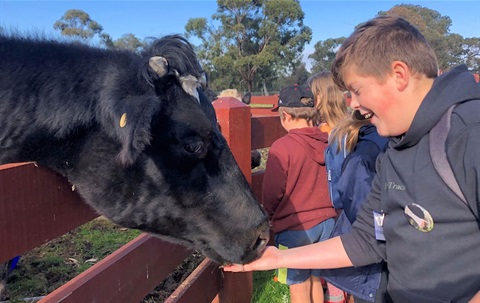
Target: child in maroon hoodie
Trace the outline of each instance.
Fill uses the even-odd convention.
[[[328,143],[328,135],[312,124],[316,121],[317,110],[314,106],[313,94],[307,86],[293,85],[281,90],[277,107],[282,125],[288,132],[285,136],[280,138],[273,143],[269,152],[263,184],[263,204],[269,216],[272,228],[275,234],[275,243],[281,250],[310,244],[328,239],[333,229],[336,213],[330,202],[327,185],[324,155],[324,150]],[[324,302],[323,291],[319,271],[306,269],[279,269],[277,274],[279,281],[289,285],[292,303]]]

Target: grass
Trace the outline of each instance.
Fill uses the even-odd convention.
[[[16,268],[10,276],[8,286],[10,302],[23,302],[22,298],[44,296],[68,281],[123,245],[139,235],[139,231],[121,228],[107,220],[100,218],[87,223],[76,229],[37,248],[22,256]]]
[[[252,303],[289,303],[290,301],[289,289],[287,285],[279,283],[274,281],[275,271],[273,270],[271,271],[262,271],[254,272],[253,277],[253,290]]]
[[[289,303],[290,301],[289,287],[287,285],[279,283],[274,281],[275,274],[275,270],[270,271],[262,271],[254,272],[253,277],[253,290],[252,303]],[[259,150],[262,156],[261,165],[253,170],[252,172],[263,170],[266,168],[266,161],[268,157],[269,148],[264,148]]]

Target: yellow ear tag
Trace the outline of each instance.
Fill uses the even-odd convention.
[[[127,122],[127,117],[126,113],[123,113],[121,117],[120,122],[119,124],[121,128],[125,127],[125,126]]]

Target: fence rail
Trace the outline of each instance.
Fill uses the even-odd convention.
[[[97,217],[95,211],[83,201],[65,178],[46,168],[38,167],[33,163],[14,163],[0,166],[0,213],[2,217],[0,221],[0,262],[4,262],[14,257],[25,253]],[[40,302],[45,303],[111,302],[120,303],[139,302],[185,259],[192,253],[184,247],[163,241],[146,234],[142,234],[90,268],[43,298]],[[218,98],[214,103],[220,128],[227,141],[238,164],[250,183],[255,194],[261,200],[262,170],[252,175],[250,167],[250,150],[269,147],[274,140],[285,133],[276,114],[271,112],[271,107],[250,107],[233,98]],[[205,259],[175,291],[165,302],[172,303],[250,303],[253,289],[252,273],[237,273],[223,272],[208,259]],[[254,96],[251,103],[268,104],[276,104],[276,97],[258,97]]]

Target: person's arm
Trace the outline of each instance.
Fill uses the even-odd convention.
[[[478,115],[473,119],[465,112],[474,113],[478,113],[478,106],[479,101],[472,101],[457,106],[452,114],[451,129],[447,138],[447,157],[460,187],[467,201],[479,222],[480,222],[480,190],[480,180],[479,176],[480,168],[480,161],[478,161],[478,156],[480,152],[480,143],[477,136],[480,132],[480,124],[477,122],[472,122],[472,120],[478,121]],[[460,111],[462,116],[457,116],[456,110]],[[464,124],[466,119],[467,125]]]
[[[464,128],[464,119],[460,116],[452,113],[451,130],[460,130],[457,133],[450,131],[448,138],[447,154],[449,162],[454,172],[455,176],[462,191],[477,219],[480,223],[480,197],[478,189],[480,186],[480,180],[478,172],[480,171],[480,161],[477,160],[480,153],[480,144],[478,140],[478,135],[480,132],[480,125],[477,123],[473,123]],[[473,107],[469,108],[469,101],[463,105],[467,108],[463,110],[463,114],[467,111],[474,113],[478,113],[478,109],[473,106],[474,102],[471,103]],[[480,303],[480,289],[469,301],[469,303]],[[462,105],[460,105],[456,108],[460,108]]]
[[[470,298],[469,303],[480,303],[480,291],[478,292],[477,292],[475,296],[471,299]]]
[[[238,272],[243,271],[268,270],[285,267],[288,268],[311,269],[326,269],[348,267],[353,265],[352,261],[356,261],[358,266],[381,262],[380,261],[385,258],[385,247],[384,243],[376,240],[374,231],[372,210],[381,208],[380,204],[381,188],[379,177],[376,174],[373,184],[373,189],[369,196],[369,198],[360,211],[354,224],[352,232],[347,234],[324,241],[300,247],[285,250],[281,250],[269,245],[258,259],[248,264],[233,264],[224,267],[224,270]],[[377,163],[377,171],[379,171],[380,161],[378,158]],[[349,254],[347,254],[345,245],[350,248]]]
[[[353,266],[346,253],[341,240],[338,236],[332,239],[308,245],[285,250],[280,250],[273,246],[268,246],[263,252],[260,258],[248,264],[243,265],[239,264],[233,264],[224,267],[225,271],[239,272],[244,271],[270,270],[279,268],[322,269],[348,267]]]

